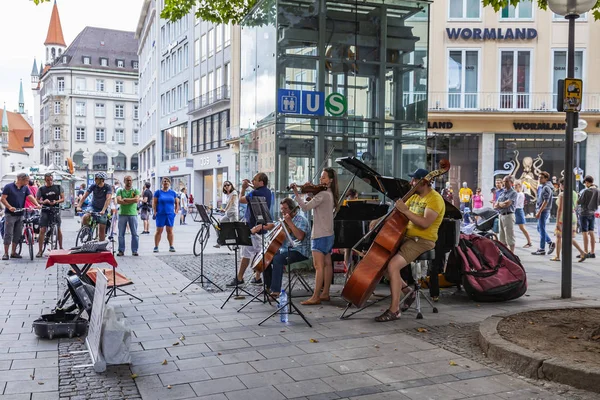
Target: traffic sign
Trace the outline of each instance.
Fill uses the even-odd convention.
[[[347,110],[347,100],[345,96],[339,93],[331,93],[327,98],[325,103],[325,107],[329,113],[333,116],[340,116],[344,114]]]
[[[583,84],[581,79],[566,78],[564,82],[564,90],[563,107],[565,112],[580,112],[581,110],[582,94]]]
[[[324,111],[325,97],[324,92],[312,91],[302,91],[302,110],[301,114],[308,115],[317,115],[321,116],[324,115]]]
[[[301,90],[278,89],[278,112],[285,114],[300,114],[301,94]]]

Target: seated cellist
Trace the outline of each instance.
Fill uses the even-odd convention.
[[[407,310],[416,298],[416,294],[411,287],[407,286],[401,276],[401,270],[412,262],[425,252],[434,248],[438,237],[438,230],[445,212],[445,206],[442,196],[431,187],[431,182],[421,181],[429,172],[424,169],[418,169],[412,174],[408,174],[411,178],[411,184],[415,189],[415,194],[405,203],[400,199],[396,201],[395,206],[397,210],[406,216],[409,220],[404,241],[400,245],[398,253],[391,258],[387,266],[386,275],[390,281],[391,301],[389,308],[382,314],[374,319],[378,322],[385,322],[399,319],[401,311]],[[400,310],[399,304],[401,291],[408,297]],[[374,220],[372,227],[378,222]]]
[[[310,226],[308,220],[298,212],[299,207],[293,199],[289,198],[284,198],[280,203],[280,212],[291,238],[299,242],[297,246],[291,249],[292,245],[287,238],[271,262],[271,267],[266,269],[263,274],[267,288],[270,288],[272,298],[277,298],[280,294],[282,283],[284,266],[306,260],[310,257],[311,250],[310,243]],[[269,226],[268,224],[266,228],[271,230],[274,226]]]

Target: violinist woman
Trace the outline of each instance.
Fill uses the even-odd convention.
[[[273,258],[271,268],[267,268],[263,273],[266,286],[270,288],[272,297],[277,298],[280,294],[282,283],[284,266],[290,264],[308,259],[310,256],[310,233],[308,220],[298,212],[298,205],[290,198],[284,198],[280,204],[280,212],[291,238],[299,242],[297,246],[291,249],[292,243],[286,238],[278,252]],[[270,224],[266,228],[271,229],[275,226]]]
[[[338,205],[339,199],[337,177],[334,169],[328,167],[323,169],[320,179],[320,184],[326,186],[327,189],[319,192],[307,203],[301,198],[298,188],[295,184],[292,187],[300,208],[305,211],[313,210],[312,245],[312,250],[313,262],[315,270],[315,286],[313,295],[307,300],[300,303],[304,305],[316,305],[321,303],[321,301],[329,301],[330,297],[329,290],[333,275],[333,269],[331,257],[331,253],[334,241],[334,212]]]

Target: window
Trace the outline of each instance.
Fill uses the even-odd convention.
[[[81,127],[77,127],[79,128],[76,128],[76,136],[75,140],[78,141],[84,141],[86,140],[85,133],[85,128]]]
[[[116,104],[115,107],[115,118],[124,118],[124,105],[120,104]]]
[[[85,114],[86,103],[83,101],[77,101],[76,104],[76,110],[75,115],[78,116],[85,116],[86,112]]]
[[[54,127],[54,140],[61,140],[61,127]]]
[[[208,56],[209,58],[213,56],[214,54],[214,44],[215,46],[214,37],[214,29],[210,29],[208,32]]]
[[[216,52],[217,52],[221,51],[223,42],[223,25],[217,25],[216,30]]]
[[[516,7],[510,4],[502,8],[501,15],[501,19],[533,19],[533,5],[532,1],[520,1]]]
[[[555,50],[553,53],[553,101],[552,108],[556,108],[558,88],[558,80],[566,78],[567,66],[567,52],[563,50]],[[575,74],[574,78],[581,79],[583,78],[583,51],[577,50],[575,53]]]
[[[138,118],[139,120],[139,107],[138,105],[134,105],[133,116],[133,118],[137,120]]]
[[[100,151],[99,151],[93,155],[92,160],[92,168],[95,170],[106,170],[108,165],[108,158],[104,152]]]
[[[207,58],[207,38],[206,34],[205,34],[201,36],[201,48],[200,52],[201,56],[201,61],[205,61]]]
[[[95,141],[98,142],[105,142],[105,129],[103,128],[96,128],[95,133]]]
[[[100,58],[100,65],[104,67],[107,67],[108,65],[108,59],[106,58]]]
[[[531,55],[530,51],[514,50],[516,51],[501,51],[500,82],[500,109],[528,109],[530,106],[530,86],[531,80],[530,73]]]
[[[139,130],[135,129],[133,131],[132,140],[133,144],[139,144]]]
[[[171,95],[172,103],[171,110],[173,111],[177,110],[176,90],[176,89],[177,88],[173,88],[171,91]]]
[[[65,82],[64,78],[60,77],[61,78],[57,78],[57,84],[58,92],[64,92],[65,88]]]
[[[137,61],[133,61],[132,64],[133,68],[135,69],[139,69],[139,62]]]
[[[161,116],[164,116],[166,111],[165,108],[165,96],[163,93],[161,96]]]
[[[208,75],[208,99],[209,103],[212,103],[214,94],[214,72],[210,71]]]
[[[480,17],[481,5],[479,0],[449,0],[449,19],[479,19]]]
[[[105,90],[105,84],[103,79],[97,79],[96,82],[96,91],[100,92],[104,92]]]
[[[183,49],[181,48],[180,47],[177,51],[177,73],[181,72],[183,68]]]
[[[124,130],[122,129],[116,129],[115,132],[115,141],[118,143],[125,143],[125,137]]]
[[[194,91],[193,93],[194,99],[200,96],[200,81],[201,80],[198,79],[194,80]]]
[[[165,48],[168,43],[167,43],[168,41],[166,37],[166,31],[165,26],[162,26],[161,29],[161,38],[162,48]]]
[[[187,152],[187,124],[182,124],[162,131],[162,160],[165,161],[182,158],[186,156]]]
[[[166,113],[170,113],[171,111],[171,93],[172,92],[168,91],[166,93],[166,100],[165,109]]]
[[[86,65],[90,65],[91,63],[91,58],[88,56],[84,56],[83,59],[83,64]]]
[[[95,106],[95,117],[105,117],[105,104],[103,103],[96,103]]]
[[[55,115],[59,115],[61,112],[61,102],[59,101],[55,101],[54,104],[54,113]]]
[[[194,42],[194,65],[198,65],[200,62],[200,40],[198,39],[197,38]]]
[[[183,53],[184,61],[184,68],[187,68],[189,65],[189,47],[187,43],[185,44],[184,45],[183,49],[184,55]]]
[[[85,78],[76,78],[76,90],[85,90],[86,88],[86,82]]]
[[[166,64],[165,60],[162,60],[161,63],[161,82],[164,82],[166,78],[166,71],[165,64]]]
[[[208,91],[207,80],[207,76],[205,75],[201,77],[201,89],[203,96],[205,93],[206,95]]]
[[[166,60],[166,74],[165,79],[169,79],[171,76],[171,61],[170,57],[167,57]]]
[[[230,45],[231,39],[231,26],[232,25],[228,24],[224,26],[224,47],[228,47]]]
[[[479,50],[450,50],[448,61],[448,108],[478,108],[479,56]]]
[[[134,94],[138,94],[139,92],[139,84],[138,82],[134,82]]]
[[[183,92],[183,102],[184,102],[183,106],[185,107],[187,103],[189,100],[189,86],[187,80],[185,83],[184,81]]]
[[[229,91],[230,87],[230,63],[226,63],[224,67],[225,80],[226,90]]]
[[[115,81],[115,92],[118,93],[123,93],[124,91],[124,82],[122,81]]]
[[[183,107],[183,100],[182,102],[183,96],[183,90],[182,85],[179,85],[177,88],[177,96],[176,109],[179,109]]]
[[[217,67],[215,72],[216,74],[216,87],[218,91],[220,91],[223,84],[222,82],[223,78],[222,73],[222,69],[221,67]],[[221,95],[221,93],[218,94]],[[221,98],[220,96],[219,98]]]
[[[54,165],[60,168],[62,165],[62,153],[60,152],[54,152],[54,156],[53,159]]]
[[[117,60],[116,63],[118,68],[124,68],[124,64],[125,64],[123,60]]]

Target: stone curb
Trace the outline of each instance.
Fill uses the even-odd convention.
[[[516,313],[508,313],[489,317],[480,324],[478,337],[480,346],[486,356],[494,361],[506,366],[513,371],[528,378],[543,379],[569,385],[581,389],[600,393],[600,368],[583,367],[572,361],[567,361],[536,353],[503,339],[496,329],[502,319],[522,312]],[[546,311],[549,309],[533,309],[526,312],[542,310]]]

